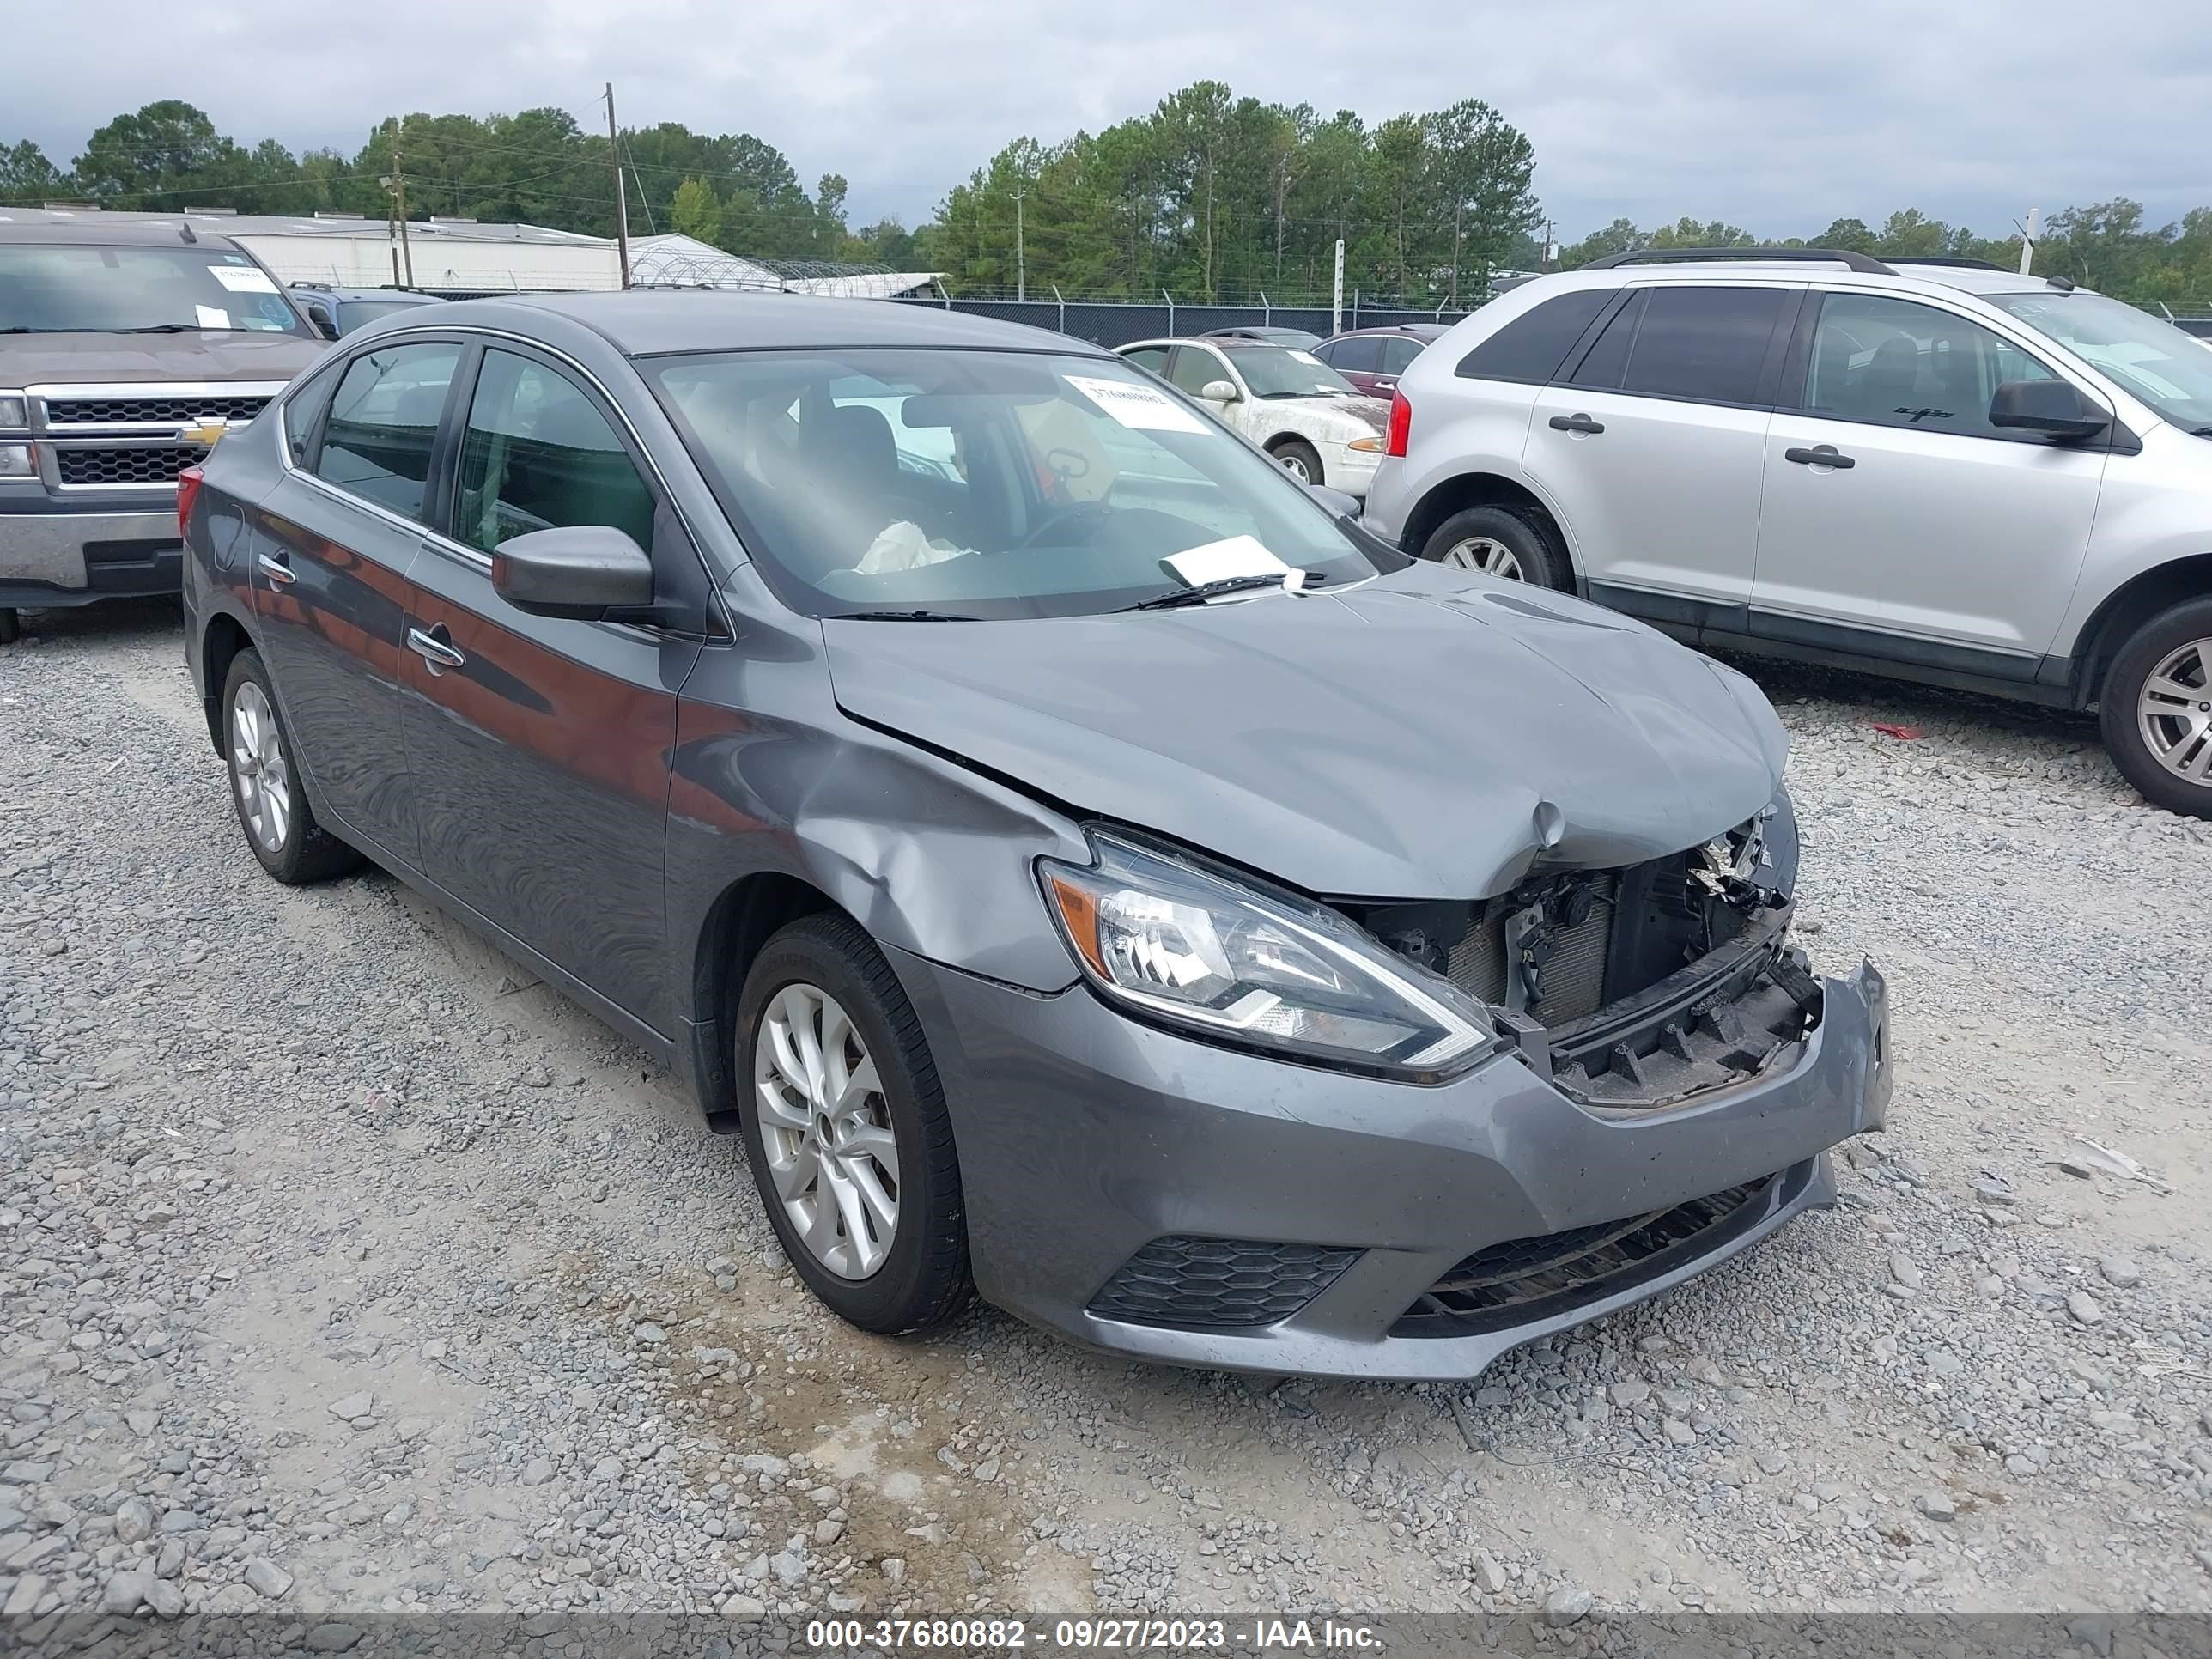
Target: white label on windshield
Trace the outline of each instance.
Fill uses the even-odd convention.
[[[1291,568],[1250,535],[1239,535],[1194,547],[1164,559],[1161,562],[1193,588],[1218,580],[1249,576],[1278,576],[1288,574]]]
[[[1066,375],[1066,383],[1126,428],[1199,433],[1207,430],[1198,417],[1156,388],[1139,383],[1096,377]]]
[[[1303,363],[1317,368],[1324,367],[1317,357],[1304,349],[1292,349],[1289,354],[1296,360]]]
[[[204,305],[195,305],[197,325],[202,329],[216,330],[229,330],[232,326],[230,317],[226,310]]]
[[[210,271],[223,287],[234,293],[259,293],[276,294],[278,290],[270,277],[259,268],[250,265],[226,265],[209,266]]]

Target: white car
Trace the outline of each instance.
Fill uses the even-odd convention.
[[[1307,351],[1255,340],[1211,337],[1150,340],[1119,348],[1117,354],[1183,390],[1232,428],[1264,449],[1301,480],[1364,498],[1382,455],[1389,405],[1382,399],[1364,395],[1344,377]]]

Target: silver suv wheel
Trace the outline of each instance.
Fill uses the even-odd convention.
[[[271,854],[281,853],[290,830],[289,774],[281,730],[271,707],[258,684],[249,679],[238,683],[232,708],[229,766],[247,830],[262,848]]]
[[[2138,698],[2137,716],[2140,734],[2152,757],[2168,772],[2192,784],[2212,785],[2212,639],[2197,639],[2168,652],[2143,682]]]
[[[866,1279],[881,1267],[894,1242],[899,1218],[899,1157],[878,1068],[850,1016],[837,1000],[813,984],[787,984],[775,994],[761,1019],[754,1045],[753,1070],[762,1143],[773,1185],[794,1231],[819,1264],[842,1279]]]
[[[1449,547],[1439,562],[1460,568],[1480,572],[1507,580],[1526,580],[1522,567],[1514,551],[1502,542],[1492,538],[1479,536],[1467,538]]]

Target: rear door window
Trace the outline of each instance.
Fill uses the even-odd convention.
[[[1334,352],[1327,360],[1330,365],[1340,371],[1370,373],[1379,372],[1382,361],[1382,341],[1378,336],[1359,336],[1335,341]]]
[[[317,476],[336,487],[404,517],[423,523],[427,483],[441,414],[463,347],[454,343],[425,343],[390,347],[364,353],[347,364],[332,399],[315,469]]]
[[[1462,376],[1543,385],[1553,378],[1575,345],[1613,297],[1616,289],[1584,289],[1558,295],[1509,322],[1476,346],[1461,362],[1457,372]]]
[[[1674,399],[1740,404],[1756,402],[1763,366],[1789,291],[1778,288],[1652,286],[1621,381],[1622,390]]]
[[[1164,346],[1147,346],[1132,349],[1121,354],[1126,360],[1157,375],[1165,376],[1169,349]]]

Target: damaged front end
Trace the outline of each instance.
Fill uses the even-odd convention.
[[[1820,1019],[1822,992],[1802,953],[1789,942],[1797,836],[1785,794],[1733,830],[1683,851],[1620,869],[1546,871],[1488,900],[1343,906],[1383,944],[1487,1004],[1526,1063],[1571,1099],[1601,1115],[1658,1111],[1793,1065]]]

